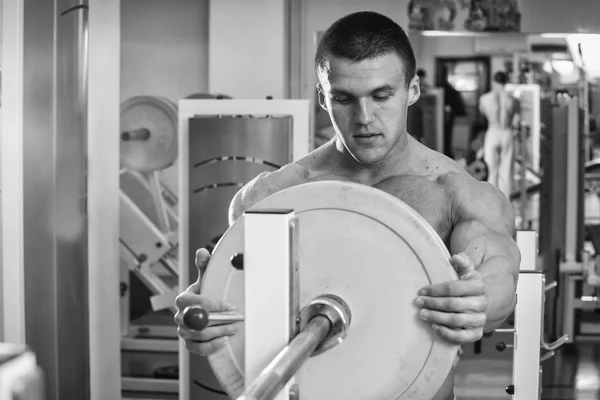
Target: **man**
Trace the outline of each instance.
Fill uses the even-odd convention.
[[[420,91],[421,94],[425,94],[430,89],[430,85],[427,81],[427,74],[425,70],[423,69],[418,69],[416,73],[419,79],[419,83]]]
[[[484,141],[484,160],[488,167],[488,182],[499,188],[507,197],[511,196],[513,183],[514,147],[514,131],[518,132],[520,106],[518,101],[504,89],[508,81],[508,77],[505,72],[499,71],[494,74],[491,91],[480,97],[479,106],[481,112],[488,121],[488,129]]]
[[[513,311],[516,299],[515,290],[520,254],[512,237],[514,226],[513,212],[507,199],[490,184],[476,181],[452,160],[422,145],[406,132],[406,118],[408,107],[419,99],[419,80],[415,73],[415,56],[405,32],[395,23],[386,17],[372,12],[358,12],[341,18],[327,30],[318,47],[316,61],[320,105],[328,112],[337,136],[297,162],[284,166],[279,171],[261,174],[239,191],[231,202],[229,219],[231,224],[257,202],[282,189],[310,181],[329,180],[351,181],[375,187],[394,195],[414,208],[432,225],[454,255],[452,260],[461,280],[424,288],[415,297],[415,304],[422,307],[421,318],[430,323],[437,334],[450,342],[463,344],[479,340],[483,333],[496,329]],[[214,312],[228,310],[228,306],[199,295],[200,276],[209,259],[208,251],[200,248],[195,259],[200,272],[198,280],[177,298],[179,311],[175,318],[189,351],[203,355],[211,354],[227,342],[227,336],[234,335],[239,329],[238,325],[211,327],[201,332],[193,332],[183,327],[181,311],[191,304],[200,304]],[[434,400],[453,400],[453,373],[451,373]]]
[[[456,117],[463,117],[467,115],[465,105],[462,96],[448,80],[448,70],[444,66],[442,73],[442,77],[443,81],[441,86],[444,90],[444,154],[454,159],[453,144],[453,133]]]

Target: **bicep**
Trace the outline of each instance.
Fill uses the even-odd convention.
[[[230,204],[228,212],[228,218],[229,226],[233,225],[233,224],[241,214],[241,190],[234,195],[234,196]]]
[[[458,224],[454,229],[451,237],[450,250],[452,254],[457,254],[465,251],[475,261],[479,261],[483,262],[491,258],[501,256],[513,261],[518,265],[518,248],[511,234],[507,231],[498,230],[494,229],[487,224],[477,219],[474,219]]]
[[[265,187],[264,180],[269,173],[267,172],[263,172],[245,185],[236,193],[230,203],[228,214],[228,220],[230,226],[248,209],[265,197],[262,193]]]
[[[506,197],[488,184],[478,182],[469,195],[455,201],[457,205],[457,222],[451,236],[450,249],[453,254],[460,253],[468,248],[476,253],[483,252],[483,260],[498,256],[505,257],[518,265],[520,260],[520,256],[517,245],[513,238],[514,230],[514,216],[512,206]]]

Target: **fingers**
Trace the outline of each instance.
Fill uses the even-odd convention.
[[[434,310],[422,309],[419,313],[420,318],[430,323],[440,325],[444,325],[451,328],[483,328],[487,319],[485,313],[450,313]]]
[[[451,262],[460,278],[469,274],[475,271],[475,265],[471,258],[465,253],[461,253],[453,256],[452,255]]]
[[[193,283],[185,290],[196,294],[201,294],[201,283],[203,274],[210,260],[211,256],[207,249],[202,248],[197,250],[195,257],[195,264],[197,268],[198,274],[196,282]]]
[[[188,306],[195,305],[199,305],[209,312],[218,312],[233,311],[236,309],[233,305],[199,295],[190,291],[186,291],[177,296],[175,303],[178,310],[175,316],[175,322],[180,326],[184,326],[183,319],[183,312]]]
[[[432,285],[424,288],[419,291],[419,296],[444,297],[480,296],[485,294],[485,283],[480,279],[475,279],[471,280],[463,280],[455,281]],[[473,274],[478,274],[480,273],[474,270]]]
[[[485,312],[487,309],[487,299],[485,296],[467,297],[431,297],[421,296],[416,299],[415,304],[420,307],[431,310],[435,310],[454,313],[476,313]]]
[[[201,248],[197,250],[195,258],[195,264],[199,271],[205,269],[211,257],[211,256],[207,249],[203,248]]]
[[[234,335],[239,332],[242,323],[238,322],[237,323],[214,326],[210,326],[199,332],[189,329],[184,326],[180,326],[178,329],[179,336],[187,342],[207,342],[212,341],[215,339],[223,338]]]
[[[475,342],[481,339],[483,335],[483,328],[475,329],[452,329],[445,326],[433,325],[432,327],[434,332],[449,342],[452,343],[461,345]]]
[[[227,336],[214,339],[208,342],[202,342],[186,341],[185,345],[187,350],[193,353],[203,356],[207,356],[212,354],[227,344],[229,339]]]
[[[176,305],[178,310],[174,318],[178,326],[178,333],[181,338],[185,340],[187,349],[191,352],[205,356],[213,353],[227,343],[228,337],[234,335],[240,330],[241,326],[240,322],[207,327],[201,331],[197,331],[187,328],[183,320],[183,312],[188,306],[199,305],[209,312],[223,312],[236,310],[234,306],[217,300],[207,298],[197,294],[192,291],[185,291],[176,298]]]

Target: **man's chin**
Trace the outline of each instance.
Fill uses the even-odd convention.
[[[377,154],[380,152],[370,151],[365,151],[362,149],[356,149],[353,153],[354,159],[360,164],[365,166],[374,165],[380,162],[383,158],[381,154]]]

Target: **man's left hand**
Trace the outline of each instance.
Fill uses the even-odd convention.
[[[458,274],[459,280],[445,283],[432,285],[421,289],[415,303],[418,307],[422,308],[419,315],[425,321],[429,322],[436,333],[452,343],[463,344],[476,341],[482,338],[484,326],[486,322],[487,299],[485,295],[485,285],[481,275],[476,269],[473,261],[465,252],[452,256],[452,263]]]

